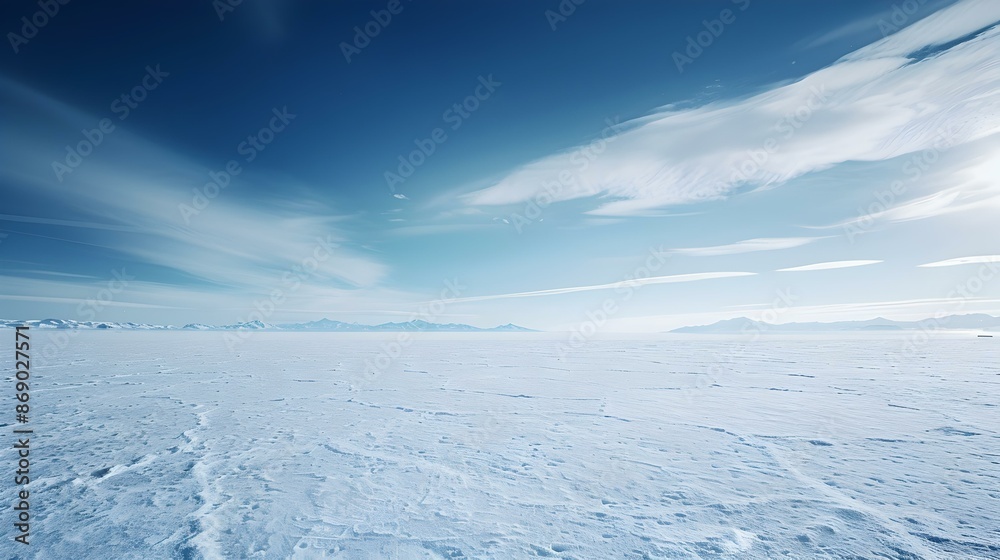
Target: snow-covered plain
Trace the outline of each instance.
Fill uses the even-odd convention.
[[[390,334],[256,333],[232,355],[217,332],[82,332],[49,360],[35,359],[32,389],[32,545],[25,547],[5,538],[0,556],[44,559],[193,558],[955,558],[1000,558],[1000,340],[958,335],[928,341],[912,356],[903,355],[901,338],[882,336],[790,336],[749,341],[735,337],[668,335],[592,341],[561,356],[562,335],[524,334],[422,335],[381,375],[364,374],[361,361],[375,357]],[[3,504],[13,503],[10,483],[3,485]],[[3,466],[15,462],[9,445],[4,445]],[[47,335],[33,329],[38,349]],[[12,355],[0,360],[9,373]]]

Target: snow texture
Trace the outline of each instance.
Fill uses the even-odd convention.
[[[257,333],[232,356],[217,332],[90,331],[78,334],[48,363],[36,363],[32,380],[32,544],[26,548],[7,538],[0,547],[2,558],[208,558],[668,558],[675,559],[838,558],[945,559],[1000,558],[1000,436],[998,350],[996,339],[957,337],[926,340],[910,356],[900,338],[832,336],[766,338],[753,342],[735,338],[670,335],[591,341],[577,349],[560,353],[561,338],[538,334],[419,335],[384,372],[365,376],[362,361],[378,355],[389,334]],[[13,503],[12,484],[3,484],[3,504]],[[6,445],[1,464],[14,464],[12,449]],[[8,356],[0,362],[8,373],[13,365]]]

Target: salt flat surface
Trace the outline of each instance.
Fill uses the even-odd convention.
[[[29,551],[5,538],[0,555],[38,559],[119,558],[901,558],[1000,558],[1000,341],[962,336],[929,341],[911,357],[902,354],[900,340],[894,338],[817,336],[747,341],[723,337],[667,336],[595,341],[560,356],[561,338],[550,335],[444,335],[420,337],[380,376],[362,373],[362,359],[375,357],[389,334],[256,333],[232,356],[217,333],[84,332],[44,365],[36,359],[33,381],[32,544]],[[2,504],[12,504],[11,484],[3,484]],[[2,465],[14,464],[12,449],[4,447]],[[37,348],[48,334],[33,330]],[[0,361],[9,374],[12,355]]]

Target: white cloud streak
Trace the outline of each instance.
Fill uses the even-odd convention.
[[[725,245],[695,248],[685,248],[673,249],[670,253],[693,256],[713,256],[738,254],[762,251],[778,250],[802,246],[824,237],[788,237],[786,238],[758,238],[741,241]]]
[[[27,216],[0,214],[0,221],[63,226],[78,228],[93,229],[115,231],[124,231],[138,233],[143,230],[132,227],[109,224],[68,220],[51,219]]]
[[[881,260],[850,260],[846,261],[837,261],[818,263],[776,270],[778,272],[788,272],[813,271],[837,269],[864,266],[881,263]]]
[[[645,285],[700,281],[705,280],[738,277],[751,276],[757,274],[750,272],[706,272],[643,278],[604,284],[522,292],[468,297],[454,299],[453,302],[472,302],[503,299],[548,296],[590,291],[623,288],[632,288]]]
[[[946,260],[918,265],[918,267],[923,267],[927,268],[934,267],[946,267],[973,264],[985,264],[1000,263],[1000,255],[988,255],[984,256],[976,256],[955,258]]]

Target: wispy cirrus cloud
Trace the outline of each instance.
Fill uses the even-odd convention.
[[[95,126],[99,119],[11,79],[0,76],[0,100],[14,109],[19,118],[32,117],[33,127],[5,152],[0,178],[32,192],[33,196],[53,202],[53,216],[0,215],[0,221],[57,227],[78,232],[64,240],[107,248],[140,266],[161,267],[194,284],[246,294],[268,291],[280,283],[284,273],[301,264],[321,243],[328,256],[309,272],[307,281],[326,288],[363,289],[375,286],[386,276],[389,267],[366,253],[346,248],[348,235],[341,225],[345,218],[321,202],[305,200],[290,204],[260,204],[223,191],[198,215],[184,221],[179,205],[192,203],[192,188],[201,188],[209,179],[208,171],[226,162],[203,164],[159,146],[124,128],[111,133],[93,154],[61,182],[50,172],[51,159],[63,155],[53,150],[50,129],[73,130]],[[240,184],[262,180],[252,169],[239,175]],[[69,206],[75,219],[64,219],[57,211]],[[57,241],[60,237],[36,235]]]
[[[993,211],[1000,206],[1000,138],[993,136],[963,146],[955,151],[951,149],[926,151],[923,155],[904,158],[902,175],[892,175],[899,178],[881,184],[871,195],[870,202],[860,207],[857,216],[834,223],[820,226],[802,226],[813,230],[844,229],[851,232],[853,228],[870,229],[877,225],[914,221],[963,212]]]
[[[647,285],[700,281],[705,280],[751,276],[757,274],[752,272],[705,272],[642,278],[603,284],[561,288],[521,292],[457,298],[451,301],[456,303],[461,302],[470,302],[556,295],[590,291],[623,288],[630,288]]]
[[[794,83],[783,85],[746,99],[687,109],[668,108],[628,124],[604,153],[583,168],[574,167],[570,152],[549,156],[515,170],[494,185],[465,196],[469,205],[499,205],[525,202],[543,193],[543,185],[557,183],[564,187],[546,195],[556,202],[593,196],[592,214],[614,216],[641,215],[666,206],[726,198],[742,186],[768,187],[848,161],[879,161],[931,148],[943,123],[951,123],[957,145],[1000,131],[1000,30],[993,26],[1000,20],[1000,3],[989,0],[964,0],[933,14]],[[573,181],[559,179],[569,171]],[[977,38],[968,34],[985,29]]]
[[[778,250],[802,246],[824,238],[822,237],[787,237],[783,238],[755,238],[724,245],[695,248],[685,248],[673,249],[669,252],[676,254],[694,256],[715,256],[748,253],[752,252]]]
[[[812,271],[826,270],[857,267],[871,265],[880,263],[885,261],[879,260],[848,260],[844,261],[836,261],[817,263],[795,267],[779,269],[777,272],[789,272]]]
[[[957,266],[971,264],[985,264],[1000,263],[1000,255],[985,255],[983,256],[975,256],[955,258],[918,265],[918,267],[942,267]]]
[[[991,0],[962,0],[925,18],[897,32],[845,56],[841,60],[856,60],[880,57],[903,57],[927,48],[941,46],[995,24],[1000,18],[1000,5]]]
[[[954,204],[961,193],[954,189],[948,189],[943,191],[913,199],[872,214],[863,215],[827,226],[816,229],[843,228],[853,225],[864,224],[871,222],[901,222],[925,219],[945,214],[954,210]]]
[[[138,228],[113,224],[55,219],[16,215],[4,214],[0,214],[0,221],[37,224],[65,226],[77,228],[96,229],[114,231],[123,231],[137,233],[142,231]]]

